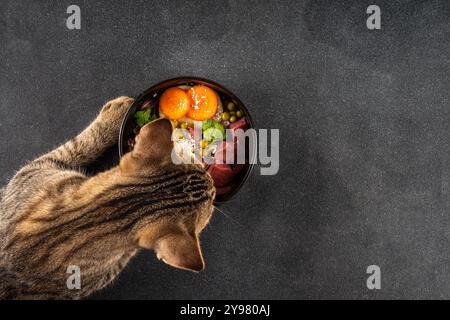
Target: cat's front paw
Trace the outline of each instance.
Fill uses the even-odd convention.
[[[125,114],[129,107],[134,101],[134,99],[126,96],[122,96],[108,102],[103,106],[99,116],[99,120],[103,121],[112,125],[122,121]]]
[[[112,143],[117,141],[121,125],[125,115],[129,107],[134,101],[134,99],[126,96],[122,96],[117,98],[106,103],[102,108],[96,120],[96,125],[95,127],[99,128],[102,132],[101,136],[105,137],[105,143]]]

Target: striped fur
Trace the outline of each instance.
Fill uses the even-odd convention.
[[[89,178],[78,169],[98,158],[107,148],[116,143],[121,120],[132,99],[125,97],[120,97],[106,104],[96,119],[80,134],[60,147],[31,162],[20,170],[0,193],[0,299],[15,299],[82,298],[110,283],[126,265],[140,247],[153,248],[173,232],[191,237],[198,243],[199,234],[209,221],[212,211],[212,203],[215,193],[212,181],[200,165],[175,165],[169,161],[155,160],[151,157],[130,154],[122,159],[121,165]],[[79,266],[81,271],[81,289],[69,290],[65,284],[69,275],[66,268],[71,265]],[[165,149],[156,138],[156,151]],[[158,250],[164,255],[167,246],[160,245]]]

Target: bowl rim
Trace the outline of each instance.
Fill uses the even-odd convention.
[[[253,120],[247,108],[243,102],[227,88],[216,82],[205,78],[194,76],[182,76],[168,79],[158,82],[138,95],[133,103],[129,107],[122,120],[119,133],[118,147],[119,159],[125,154],[123,146],[124,144],[125,127],[128,122],[133,109],[137,108],[142,103],[144,98],[149,96],[153,92],[169,82],[201,82],[217,87],[227,95],[231,97],[235,101],[243,108],[246,115],[247,121],[249,124],[249,128],[255,129]],[[255,160],[257,156],[256,151],[257,149],[255,144],[254,148],[254,152],[250,153],[253,157],[249,161],[247,169],[239,183],[235,187],[232,192],[226,194],[220,201],[214,200],[214,204],[217,205],[223,204],[227,202],[238,193],[250,176],[254,166]]]

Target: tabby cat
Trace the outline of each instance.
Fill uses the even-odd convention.
[[[173,145],[171,138],[172,126],[168,120],[161,119],[144,126],[137,137],[134,150],[122,157],[119,165],[109,170],[90,177],[81,172],[80,168],[94,161],[118,140],[120,124],[128,107],[134,100],[127,97],[120,97],[107,103],[93,122],[76,137],[54,150],[29,163],[18,172],[0,194],[0,299],[76,299],[84,297],[108,285],[119,273],[140,248],[153,249],[159,259],[174,267],[200,272],[205,267],[199,243],[199,234],[207,224],[212,214],[215,191],[212,180],[200,165],[174,165],[170,155]],[[67,285],[69,266],[77,266],[81,272],[81,289],[70,289]]]

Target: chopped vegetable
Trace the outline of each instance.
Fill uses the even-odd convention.
[[[151,121],[156,119],[156,116],[152,108],[148,108],[150,109],[141,110],[135,113],[135,118],[136,122],[139,127],[143,127],[143,126]]]
[[[214,123],[214,121],[210,119],[209,119],[205,121],[203,121],[202,126],[202,130],[204,131],[208,129],[209,128],[213,127]]]
[[[203,136],[205,141],[212,141],[223,140],[223,135],[221,131],[220,130],[213,127],[211,127],[204,131]]]
[[[207,129],[203,131],[203,136],[206,141],[210,141],[223,140],[225,137],[225,128],[220,122],[212,121],[206,125]]]
[[[187,129],[188,127],[188,123],[186,122],[182,122],[180,126],[181,129]]]
[[[236,115],[235,117],[234,115],[230,117],[229,121],[232,123],[236,121]]]
[[[219,122],[214,122],[213,126],[220,131],[223,137],[225,138],[225,127]]]

